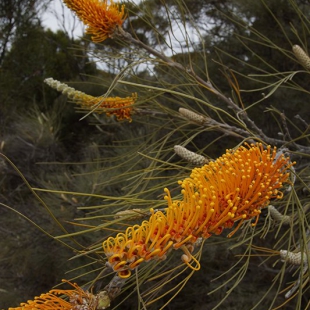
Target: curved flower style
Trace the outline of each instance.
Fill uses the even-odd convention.
[[[167,217],[160,211],[155,213],[153,209],[151,209],[152,214],[149,221],[143,221],[141,225],[135,225],[131,227],[128,227],[125,233],[119,233],[115,238],[111,237],[103,242],[103,248],[105,253],[108,258],[108,263],[114,270],[118,272],[119,277],[126,278],[131,275],[131,270],[135,268],[144,261],[157,258],[157,259],[162,260],[166,258],[165,254],[174,243],[170,240],[170,235],[165,232],[165,227],[167,227]]]
[[[52,78],[48,78],[43,81],[51,87],[61,92],[67,96],[77,104],[83,108],[89,110],[93,110],[94,112],[99,114],[104,113],[108,116],[115,115],[118,120],[127,120],[131,122],[131,117],[133,109],[134,104],[137,99],[137,94],[133,93],[131,97],[122,98],[118,97],[95,97],[86,94],[80,91],[78,91],[64,83],[62,83]]]
[[[304,50],[298,45],[294,45],[292,48],[293,52],[295,55],[297,59],[300,63],[303,66],[308,70],[310,70],[310,58]]]
[[[125,19],[124,5],[121,6],[117,4],[115,4],[113,0],[111,0],[109,5],[107,0],[63,0],[67,7],[76,13],[76,14],[80,19],[87,27],[87,33],[93,35],[91,39],[95,42],[101,42],[113,35],[113,33],[117,26],[121,26]]]
[[[168,189],[165,189],[168,206],[165,210],[165,214],[160,211],[155,213],[151,210],[152,214],[149,221],[145,221],[140,225],[129,227],[125,232],[109,238],[103,242],[103,248],[108,260],[108,264],[118,273],[119,277],[125,278],[131,276],[131,271],[144,261],[152,259],[164,259],[170,249],[182,249],[184,253],[181,258],[190,267],[197,271],[200,267],[199,263],[191,254],[198,238],[208,238],[213,234],[221,234],[224,228],[232,228],[235,222],[239,222],[235,229],[227,236],[230,237],[235,233],[244,221],[256,218],[252,226],[256,225],[262,208],[266,207],[271,199],[283,197],[283,193],[279,190],[288,179],[289,175],[288,169],[295,163],[291,163],[289,158],[278,154],[274,146],[273,150],[269,145],[265,151],[260,143],[240,147],[236,150],[229,150],[215,161],[193,170],[189,178],[179,182],[182,188],[181,192],[183,196],[183,200],[173,200]],[[189,263],[192,259],[196,262],[196,268]]]
[[[82,309],[81,306],[83,306],[85,310],[96,310],[98,303],[98,297],[84,290],[75,283],[64,280],[62,281],[68,283],[74,287],[74,289],[70,290],[54,289],[47,293],[42,294],[38,297],[37,297],[32,301],[30,300],[26,303],[21,303],[20,307],[13,308],[9,308],[9,310],[52,310],[59,309],[63,310]],[[69,302],[65,300],[56,295],[64,295],[69,297]]]

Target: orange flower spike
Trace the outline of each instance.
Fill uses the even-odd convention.
[[[77,90],[52,78],[48,78],[44,80],[47,85],[65,95],[71,100],[78,105],[83,109],[92,111],[99,114],[104,113],[108,116],[115,115],[118,120],[127,120],[131,123],[131,116],[133,112],[133,108],[135,103],[137,99],[137,95],[138,94],[134,93],[130,96],[124,98],[118,97],[94,97],[83,92]]]
[[[108,254],[109,256],[114,254],[114,248],[115,244],[114,242],[115,238],[113,237],[109,237],[108,239],[103,242],[103,249],[107,256]]]
[[[165,255],[172,245],[170,241],[171,236],[169,232],[169,228],[170,226],[167,220],[167,216],[160,211],[157,211],[155,214],[153,209],[150,210],[152,214],[149,221],[150,225],[150,231],[148,236],[146,240],[146,247],[149,253],[146,256],[146,258],[156,257],[160,259]]]
[[[72,305],[68,302],[59,297],[54,294],[49,292],[50,293],[45,293],[40,295],[39,297],[34,297],[36,298],[32,301],[30,300],[26,303],[22,303],[21,302],[20,307],[13,308],[9,308],[9,310],[56,310],[54,309],[70,310],[72,309]]]
[[[143,247],[140,243],[141,243],[143,239],[145,234],[144,230],[146,229],[146,225],[149,225],[147,224],[143,224],[144,223],[143,221],[142,225],[135,225],[126,229],[126,235],[131,237],[130,238],[132,239],[128,239],[125,245],[125,248],[128,249],[127,254],[127,259],[130,260],[135,256],[140,254],[143,248]]]
[[[128,119],[131,123],[131,117],[134,103],[137,99],[137,94],[133,93],[131,97],[127,97],[123,98],[119,97],[110,97],[106,98],[102,97],[94,97],[90,100],[86,100],[78,102],[82,107],[89,110],[94,108],[94,112],[98,114],[104,113],[108,116],[115,115],[118,120],[123,120]]]
[[[167,238],[165,233],[165,229],[160,229],[160,227],[157,231],[155,238],[154,238],[150,241],[152,242],[149,246],[148,244],[148,249],[149,251],[153,251],[160,250],[159,254],[161,252],[164,245],[164,242],[169,238]],[[161,226],[164,223],[160,223]],[[161,219],[160,222],[162,221]]]
[[[136,231],[141,230],[141,226],[137,225],[132,226],[127,229],[125,233],[120,233],[115,236],[117,237],[111,237],[103,242],[103,249],[105,253],[108,258],[109,265],[116,271],[121,270],[128,268],[126,263],[132,263],[135,259],[133,252],[137,249],[136,244],[136,240],[131,237],[133,236],[135,238],[137,235]]]
[[[169,234],[171,237],[171,239],[176,240],[176,234],[178,235],[182,234],[182,233],[184,229],[184,220],[183,222],[184,214],[183,210],[184,211],[180,206],[178,201],[174,201],[176,202],[171,202],[166,210],[167,222],[167,227],[166,234]],[[167,200],[168,195],[164,198]],[[170,196],[170,191],[169,193],[169,198]],[[169,199],[168,202],[169,204]]]
[[[87,27],[87,33],[92,35],[92,40],[97,43],[103,41],[109,37],[112,37],[114,32],[117,27],[122,25],[126,17],[124,9],[125,9],[124,5],[115,4],[113,0],[110,0],[110,4],[108,4],[108,0],[63,0],[67,7],[76,13],[76,14],[80,19]]]
[[[165,215],[160,211],[155,212],[151,209],[152,214],[149,221],[143,221],[141,225],[136,225],[127,228],[125,233],[119,233],[115,238],[111,237],[103,242],[103,249],[108,259],[108,263],[111,268],[118,273],[120,277],[125,278],[130,276],[131,272],[127,271],[129,269],[135,269],[143,262],[152,259],[163,259],[167,251],[171,248],[172,244],[170,241],[170,234],[166,234],[167,228],[167,220]]]
[[[159,211],[155,213],[154,209],[150,208],[151,216],[148,222],[149,224],[149,229],[147,235],[146,234],[145,244],[147,244],[150,242],[154,243],[154,239],[157,240],[157,237],[158,239],[160,232],[161,234],[160,226],[162,218],[165,218],[165,215],[160,211]]]
[[[62,282],[65,282],[69,284],[75,288],[73,290],[69,290],[55,289],[50,291],[51,293],[61,295],[65,295],[69,297],[69,299],[71,306],[70,310],[75,309],[81,309],[81,306],[85,307],[85,309],[94,310],[98,308],[98,305],[99,301],[97,297],[91,293],[82,289],[82,288],[75,283],[71,283],[71,282],[66,280],[62,280]],[[54,308],[52,309],[56,309],[58,308]],[[59,309],[63,310],[62,308]]]
[[[210,237],[209,233],[221,233],[222,229],[232,227],[233,223],[239,220],[243,221],[251,218],[256,217],[256,223],[261,212],[260,209],[267,206],[271,198],[280,198],[283,194],[277,190],[282,187],[282,183],[287,182],[289,174],[285,172],[295,163],[290,163],[290,160],[283,155],[278,156],[276,149],[269,146],[264,150],[262,144],[253,144],[239,147],[237,150],[229,150],[214,162],[212,162],[200,168],[194,168],[189,178],[178,182],[182,187],[183,203],[188,211],[184,221],[185,233],[190,232],[196,236],[201,236]]]
[[[240,196],[243,196],[244,201],[248,204],[253,204],[253,208],[260,207],[264,207],[269,204],[269,199],[274,198],[280,198],[278,189],[282,187],[282,183],[287,182],[289,173],[285,173],[293,164],[289,162],[289,158],[285,158],[282,154],[276,160],[276,148],[273,149],[272,156],[270,153],[270,147],[263,151],[260,144],[260,150],[256,149],[252,146],[250,150],[252,166],[253,166],[253,175],[248,176],[253,180],[250,185],[246,184],[241,187]]]
[[[202,206],[198,204],[192,206],[196,207],[195,208],[195,212],[192,208],[190,215],[186,221],[185,228],[183,232],[184,237],[185,236],[192,232],[192,231],[196,229],[197,224],[201,215],[202,210]],[[185,209],[187,206],[188,205],[184,205]]]
[[[199,196],[192,191],[192,187],[188,182],[188,191],[186,191],[186,187],[181,180],[179,183],[183,186],[182,193],[184,196],[184,201],[172,201],[169,190],[165,188],[165,192],[168,194],[165,198],[168,202],[168,208],[166,208],[168,229],[166,233],[171,233],[171,239],[173,242],[173,248],[177,249],[186,243],[195,243],[197,237],[191,233],[196,229],[197,224],[203,215],[203,207],[198,203],[202,204],[202,201],[195,199]],[[186,196],[186,193],[190,193],[188,195],[189,197]]]
[[[13,308],[9,308],[9,310],[53,310],[57,309],[66,310],[78,309],[80,305],[88,306],[87,310],[88,309],[96,309],[97,303],[98,302],[95,296],[89,292],[85,291],[75,283],[72,283],[66,280],[62,281],[68,283],[75,288],[71,290],[55,289],[51,290],[47,293],[42,294],[38,297],[35,297],[33,301],[30,300],[26,303],[21,303],[20,307]],[[64,295],[69,297],[69,302],[61,298],[56,295]]]
[[[188,266],[195,270],[199,270],[199,264],[187,249],[192,249],[198,237],[208,238],[213,234],[220,234],[226,228],[231,228],[235,222],[240,221],[234,229],[227,237],[231,237],[239,228],[245,220],[256,218],[254,225],[256,225],[262,208],[267,207],[271,198],[282,198],[283,194],[279,190],[284,183],[289,183],[287,170],[296,163],[291,163],[289,158],[278,154],[275,148],[268,147],[264,150],[260,143],[240,147],[236,150],[229,150],[215,161],[193,170],[189,178],[178,182],[182,188],[183,200],[173,200],[168,189],[164,189],[166,194],[164,198],[167,202],[165,213],[151,209],[151,216],[149,221],[145,221],[140,225],[136,225],[127,229],[125,234],[119,234],[114,238],[107,239],[103,244],[103,248],[113,269],[117,271],[120,277],[129,277],[131,273],[128,269],[135,269],[141,262],[153,259],[164,259],[171,248],[177,249],[181,248],[185,253],[181,258]],[[190,264],[191,259],[196,262],[196,268]]]
[[[124,252],[125,244],[127,240],[125,234],[121,233],[119,233],[115,238],[111,237],[108,238],[103,244],[103,248],[108,259],[109,263],[114,270],[115,265],[121,266],[118,264],[122,264],[123,261],[126,262],[126,258],[124,258]]]

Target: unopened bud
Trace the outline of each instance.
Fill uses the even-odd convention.
[[[301,265],[302,260],[304,264],[307,264],[307,257],[306,253],[303,253],[303,258],[301,252],[293,252],[285,250],[280,250],[280,256],[282,261],[286,261],[291,264],[296,265]]]
[[[186,149],[186,148],[179,145],[175,145],[174,148],[175,153],[179,155],[180,157],[193,164],[198,165],[203,165],[207,163],[208,161],[208,159],[201,155],[195,153]]]
[[[295,55],[297,59],[300,63],[303,66],[308,70],[310,70],[310,59],[306,52],[298,45],[294,45],[292,48],[293,52]]]
[[[280,222],[287,225],[291,223],[291,217],[287,215],[284,215],[277,210],[274,206],[270,205],[269,204],[268,209],[272,218],[273,219],[278,222]]]
[[[180,114],[187,118],[189,120],[201,125],[206,122],[206,118],[205,117],[187,109],[183,108],[179,108],[179,110]]]

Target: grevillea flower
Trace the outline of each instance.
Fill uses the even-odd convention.
[[[184,253],[181,258],[187,265],[196,270],[200,268],[199,262],[191,255],[198,238],[208,238],[213,234],[221,234],[224,228],[232,228],[235,222],[239,222],[237,226],[228,236],[232,236],[244,221],[257,218],[252,225],[256,225],[262,208],[266,207],[271,199],[283,197],[283,193],[279,190],[288,179],[289,175],[288,170],[293,164],[288,157],[278,153],[275,148],[268,147],[264,150],[262,144],[254,144],[240,147],[236,150],[229,150],[215,161],[193,170],[189,178],[179,182],[181,188],[182,200],[172,200],[169,189],[165,189],[166,194],[165,198],[168,204],[164,212],[151,210],[152,214],[149,220],[129,228],[125,232],[109,238],[103,242],[103,248],[111,267],[116,271],[120,277],[130,277],[131,271],[144,261],[152,259],[164,259],[171,249],[182,249]],[[190,264],[191,259],[195,261],[196,267]]]
[[[113,33],[117,26],[121,26],[125,19],[124,5],[115,4],[113,0],[111,0],[109,5],[107,0],[63,0],[67,7],[76,13],[76,14],[80,19],[87,27],[87,33],[92,35],[92,40],[95,42],[101,42],[113,35]]]
[[[30,300],[26,303],[21,303],[19,307],[13,308],[9,308],[9,310],[71,310],[76,309],[93,310],[97,309],[98,302],[98,297],[84,290],[76,284],[65,280],[62,281],[68,283],[74,287],[74,289],[70,290],[55,289],[41,295],[37,297],[32,301]],[[56,295],[63,295],[70,299],[67,301]]]
[[[126,278],[132,274],[130,270],[134,269],[143,262],[152,259],[157,259],[162,260],[166,258],[165,254],[174,243],[170,240],[170,235],[165,233],[165,227],[167,227],[167,218],[161,211],[155,212],[151,209],[152,214],[149,221],[143,221],[141,225],[135,225],[131,227],[128,227],[125,233],[119,233],[115,238],[111,237],[103,242],[103,248],[105,253],[108,258],[108,263],[114,270],[118,272],[119,277]]]
[[[225,154],[220,157],[216,160],[200,168],[194,168],[189,178],[179,182],[182,188],[183,200],[177,204],[182,205],[182,209],[194,208],[193,216],[198,219],[193,220],[189,216],[186,233],[193,231],[194,235],[201,234],[206,238],[211,234],[220,234],[224,228],[231,228],[236,221],[240,221],[238,227],[246,220],[256,217],[257,222],[261,209],[267,206],[272,198],[282,199],[283,195],[279,190],[288,179],[289,175],[287,171],[292,165],[289,158],[284,156],[283,154],[277,157],[277,152],[274,146],[273,151],[269,145],[264,151],[262,144],[253,144],[250,146],[242,146],[235,150],[227,150]],[[174,204],[169,198],[169,206]],[[235,232],[233,231],[229,236]]]
[[[137,99],[137,94],[133,93],[131,97],[122,98],[118,97],[95,97],[86,94],[80,91],[78,91],[64,83],[58,81],[51,78],[48,78],[43,81],[51,87],[61,92],[66,95],[73,101],[84,109],[90,110],[95,112],[99,114],[104,113],[108,116],[115,115],[118,120],[125,120],[132,121],[131,117],[133,109],[134,104]]]

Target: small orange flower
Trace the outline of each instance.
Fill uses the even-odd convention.
[[[122,98],[118,97],[95,97],[86,94],[71,87],[52,78],[48,78],[44,80],[46,84],[67,96],[70,99],[83,108],[88,110],[92,110],[97,113],[106,113],[107,116],[115,115],[118,120],[123,120],[127,119],[131,122],[131,117],[133,110],[133,106],[137,99],[137,94],[133,93],[131,97]]]
[[[108,4],[108,0],[63,0],[68,7],[70,9],[76,13],[76,14],[87,27],[87,33],[93,35],[91,39],[95,42],[101,42],[113,35],[113,33],[117,26],[121,26],[123,23],[125,18],[124,5],[121,6],[117,4],[115,4],[113,0],[110,0],[110,4]]]
[[[131,123],[131,116],[133,108],[133,104],[134,104],[137,98],[137,94],[133,93],[131,97],[122,98],[120,97],[94,97],[80,92],[76,97],[75,95],[74,101],[84,109],[90,110],[94,109],[94,113],[95,112],[99,114],[104,113],[108,116],[115,115],[118,120],[123,120],[128,119]]]
[[[68,302],[59,297],[54,294],[49,292],[49,293],[42,294],[38,297],[37,297],[32,301],[30,300],[26,303],[22,303],[21,302],[20,307],[13,308],[9,308],[9,310],[53,310],[57,309],[66,310],[70,310],[72,309],[72,305]]]
[[[19,307],[13,308],[9,308],[9,310],[59,310],[63,310],[82,309],[81,306],[88,307],[83,309],[94,310],[98,309],[97,308],[98,301],[96,296],[84,290],[76,284],[65,280],[62,281],[68,283],[74,287],[74,289],[70,290],[55,289],[41,295],[37,297],[32,301],[30,300],[26,303],[21,303]],[[56,295],[64,295],[70,299],[67,301]]]
[[[295,163],[291,163],[289,158],[282,155],[278,156],[276,149],[269,146],[264,150],[262,144],[253,144],[240,147],[236,150],[229,150],[215,161],[193,170],[189,178],[179,182],[182,188],[183,200],[173,200],[168,189],[165,189],[168,206],[165,210],[165,215],[162,211],[155,212],[151,210],[152,214],[149,221],[145,221],[140,225],[127,228],[126,232],[118,234],[115,238],[111,237],[103,242],[103,248],[108,260],[109,265],[123,278],[129,277],[132,269],[136,268],[141,262],[153,259],[163,259],[171,249],[182,249],[184,253],[181,258],[190,268],[197,270],[201,267],[198,262],[191,254],[198,238],[208,238],[213,234],[220,234],[226,228],[232,228],[235,222],[239,222],[237,226],[228,236],[232,236],[245,220],[249,220],[256,217],[255,226],[262,209],[268,205],[270,200],[276,198],[281,199],[284,195],[279,190],[288,179],[289,175],[288,170]],[[191,259],[195,261],[196,267],[190,264]]]

